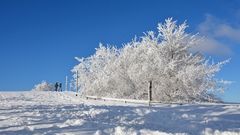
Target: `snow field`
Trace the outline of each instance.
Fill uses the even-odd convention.
[[[75,96],[75,93],[69,92],[64,92],[60,93],[56,92],[38,92],[4,92],[0,93],[0,135],[6,135],[10,134],[25,135],[31,134],[40,135],[46,135],[50,134],[63,135],[71,135],[75,134],[88,135],[106,135],[110,134],[117,135],[240,135],[240,105],[236,104],[191,104],[179,105],[161,104],[150,107],[144,104],[138,104],[109,101],[85,100]]]

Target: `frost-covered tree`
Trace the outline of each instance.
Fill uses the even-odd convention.
[[[107,86],[106,82],[105,82],[110,73],[109,73],[107,65],[111,66],[110,65],[117,59],[118,54],[118,50],[114,47],[104,47],[101,43],[99,47],[99,48],[96,49],[96,53],[93,55],[87,58],[82,58],[80,59],[76,57],[76,59],[81,63],[74,67],[74,69],[72,70],[75,74],[74,75],[75,81],[77,76],[76,74],[77,72],[75,71],[78,71],[79,76],[78,79],[79,86],[81,87],[81,91],[84,95],[89,94],[91,95],[97,92],[100,96],[103,90]]]
[[[42,82],[34,86],[35,87],[31,90],[36,91],[54,91],[55,90],[54,85],[45,81],[42,81]]]
[[[184,29],[188,28],[186,23],[179,25],[170,18],[165,20],[165,24],[159,24],[157,33],[150,31],[144,34],[144,36],[139,39],[136,38],[119,49],[110,46],[105,47],[101,44],[94,55],[86,58],[75,58],[80,62],[72,70],[74,78],[76,79],[78,70],[78,81],[82,96],[89,95],[120,98],[143,99],[147,98],[146,94],[148,89],[148,82],[153,81],[153,99],[156,100],[166,102],[181,101],[198,101],[213,99],[213,95],[208,92],[222,90],[223,88],[219,81],[215,78],[215,75],[228,60],[214,64],[210,64],[208,59],[206,59],[200,52],[192,52],[191,48],[201,43],[199,42],[202,38],[198,36],[186,33]]]

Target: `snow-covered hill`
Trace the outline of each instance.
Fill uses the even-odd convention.
[[[199,105],[195,104],[181,105],[167,104],[155,105],[152,107],[142,104],[129,104],[117,102],[104,101],[84,100],[75,96],[75,93],[67,92],[60,93],[56,92],[33,92],[0,92],[0,135],[11,134],[23,135],[32,134],[40,135],[45,134],[78,134],[82,135],[87,134],[106,135],[104,134],[127,135],[152,135],[181,134],[199,135],[197,134],[213,134],[240,135],[240,105],[236,104],[203,104]]]

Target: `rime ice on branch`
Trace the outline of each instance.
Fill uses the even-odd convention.
[[[187,25],[185,22],[179,26],[178,24],[170,18],[165,20],[164,24],[158,24],[158,32],[156,33],[150,31],[144,34],[144,36],[138,39],[136,38],[119,49],[110,45],[106,47],[100,44],[99,48],[96,48],[96,53],[89,57],[85,58],[76,58],[80,63],[74,67],[72,71],[74,73],[73,78],[76,78],[76,71],[78,71],[79,75],[78,81],[82,96],[89,95],[107,97],[138,99],[147,99],[148,82],[152,80],[152,90],[153,100],[168,102],[204,101],[208,101],[214,99],[211,92],[224,89],[218,80],[214,77],[217,72],[220,71],[221,66],[228,62],[228,60],[215,64],[209,64],[209,59],[207,59],[199,52],[192,52],[191,48],[199,44],[202,38],[196,35],[189,34],[185,32]]]

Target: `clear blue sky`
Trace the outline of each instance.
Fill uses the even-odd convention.
[[[216,77],[234,81],[221,97],[226,101],[231,101],[240,102],[240,59],[240,3],[236,0],[200,0],[196,1],[190,0],[120,0],[113,1],[107,0],[73,0],[69,1],[65,0],[4,0],[0,0],[0,90],[8,91],[9,90],[29,90],[36,84],[44,80],[51,82],[60,81],[64,82],[65,75],[71,76],[70,70],[77,63],[74,59],[75,56],[81,57],[85,57],[93,54],[100,41],[105,44],[113,44],[119,46],[131,40],[135,35],[140,36],[145,32],[149,30],[156,30],[157,22],[163,22],[167,17],[172,17],[180,22],[187,20],[189,25],[188,32],[194,33],[199,32],[207,37],[212,45],[202,47],[201,49],[206,55],[210,55],[217,61],[232,58],[231,62],[223,67],[222,71]]]

